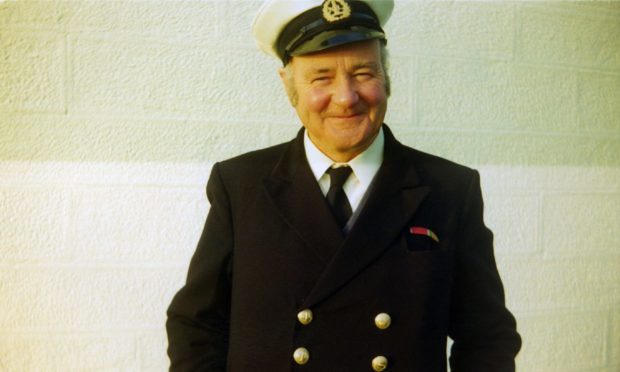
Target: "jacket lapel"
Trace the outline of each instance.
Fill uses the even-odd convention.
[[[384,160],[373,183],[371,193],[358,219],[340,249],[329,263],[304,303],[301,307],[310,307],[319,302],[342,286],[359,272],[365,268],[383,252],[397,236],[429,192],[429,188],[419,184],[418,176],[412,163],[412,159],[405,156],[405,147],[396,141],[388,128],[384,126],[385,141]]]
[[[275,167],[270,177],[264,181],[267,194],[288,224],[297,232],[310,248],[322,261],[327,262],[343,243],[344,237],[333,218],[318,184],[308,164],[305,154],[303,143],[303,129],[298,132],[297,138],[290,142],[286,151]]]

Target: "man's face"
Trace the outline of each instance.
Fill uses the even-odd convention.
[[[287,68],[280,70],[280,75],[300,119],[314,144],[324,153],[335,161],[346,162],[365,150],[375,138],[383,122],[387,105],[386,80],[381,62],[379,40],[371,40],[346,45],[311,54],[293,57]]]

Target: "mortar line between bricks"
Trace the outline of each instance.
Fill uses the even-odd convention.
[[[65,114],[68,118],[70,112],[72,111],[71,108],[73,100],[73,85],[74,81],[73,70],[73,60],[72,56],[73,52],[72,38],[68,32],[65,36],[65,81],[64,98]]]
[[[153,114],[137,113],[127,114],[129,113],[108,114],[102,112],[75,112],[71,109],[67,115],[56,113],[52,113],[52,117],[56,116],[60,119],[66,119],[67,121],[78,120],[113,120],[114,124],[106,125],[110,128],[125,128],[125,125],[119,124],[116,121],[132,121],[139,120],[144,128],[151,128],[153,123],[166,123],[172,121],[186,123],[207,125],[211,120],[218,120],[219,124],[235,125],[241,127],[249,124],[254,125],[258,125],[262,123],[272,124],[295,125],[291,130],[296,130],[301,125],[297,122],[286,121],[278,119],[274,121],[269,118],[247,119],[231,120],[230,118],[221,120],[215,117],[195,115],[190,116],[161,113]],[[469,129],[465,132],[472,133],[481,132],[511,134],[522,134],[545,135],[580,137],[616,137],[620,138],[620,131],[600,131],[576,132],[571,130],[557,131],[522,130],[508,129],[487,129],[479,128],[477,129]],[[460,127],[453,127],[453,129],[446,129],[446,126],[438,127],[421,126],[418,113],[414,119],[414,125],[412,129],[431,132],[456,131]],[[15,115],[27,119],[31,114],[36,116],[46,114],[43,112],[10,112],[9,115]],[[446,123],[448,128],[451,123]],[[413,79],[417,79],[416,75]]]
[[[547,69],[564,71],[569,72],[592,73],[599,73],[605,75],[609,75],[617,77],[620,76],[620,70],[617,68],[612,68],[596,67],[577,64],[573,64],[558,62],[548,63],[525,60],[521,60],[521,61],[514,64],[515,66],[536,67],[543,67]]]
[[[450,62],[480,62],[495,63],[500,62],[508,65],[513,68],[516,67],[542,67],[548,70],[554,70],[567,72],[598,73],[614,76],[620,76],[620,68],[610,68],[591,66],[580,64],[573,64],[558,62],[546,63],[519,58],[515,58],[514,60],[502,58],[480,57],[473,56],[453,55],[442,53],[424,52],[414,54],[422,58],[440,60]]]
[[[69,33],[82,40],[99,42],[97,41],[111,42],[117,44],[142,45],[158,45],[190,50],[198,48],[217,50],[213,47],[216,43],[202,37],[192,37],[187,33],[175,33],[171,36],[166,33],[140,33],[139,31],[125,30],[113,30],[105,28],[106,29],[69,29]],[[249,46],[253,49],[254,45],[250,42],[248,42],[243,45],[237,44],[230,44],[236,47],[235,50],[247,50]]]
[[[153,123],[161,123],[166,124],[172,121],[183,123],[211,125],[214,121],[223,127],[227,125],[235,125],[244,126],[249,124],[254,125],[264,124],[277,125],[295,125],[292,129],[296,131],[302,125],[296,117],[291,120],[286,120],[280,115],[265,114],[255,118],[249,119],[242,117],[233,120],[230,115],[225,116],[217,115],[209,115],[202,113],[197,114],[189,113],[159,112],[130,112],[108,113],[105,111],[73,111],[67,116],[67,120],[105,120],[110,119],[114,120],[139,121],[145,126],[149,126]],[[9,114],[21,115],[40,114],[46,114],[45,112],[39,113],[25,112],[13,112]],[[213,106],[221,107],[223,105],[216,103],[204,104],[204,107]],[[109,127],[124,127],[124,124],[113,124]],[[54,114],[59,115],[56,111]]]
[[[588,315],[586,314],[605,315],[610,312],[619,309],[610,306],[608,307],[593,307],[589,308],[584,307],[574,308],[567,307],[549,308],[544,308],[524,310],[523,309],[519,310],[515,309],[514,312],[518,318],[536,318],[550,316],[548,315],[556,316],[577,315],[581,314]]]
[[[545,237],[545,223],[544,219],[545,205],[545,200],[547,197],[547,193],[541,189],[539,192],[539,200],[538,217],[537,215],[538,221],[538,226],[539,230],[537,243],[539,249],[538,249],[541,259],[544,260],[546,255],[546,250],[544,245]]]
[[[610,189],[602,187],[600,188],[596,188],[592,186],[585,186],[574,189],[570,189],[562,188],[562,186],[542,186],[536,188],[536,190],[550,195],[561,195],[565,194],[565,191],[574,191],[571,195],[583,196],[584,194],[589,195],[594,195],[598,196],[603,195],[616,194],[620,192],[620,188]],[[485,193],[485,196],[528,196],[528,193],[532,193],[532,187],[524,186],[503,186],[501,187],[495,187],[494,190],[502,190],[502,192],[493,192]],[[470,164],[471,167],[478,169],[479,167]]]
[[[544,259],[543,243],[544,243],[543,235],[544,227],[543,220],[544,216],[543,211],[543,199],[544,191],[538,190],[536,201],[537,205],[537,223],[536,227],[537,231],[535,243],[536,245],[534,250],[540,258]]]
[[[578,16],[581,18],[600,18],[609,21],[614,21],[620,19],[620,13],[611,13],[595,8],[570,8],[554,6],[554,4],[541,1],[542,2],[531,1],[529,2],[524,2],[520,4],[524,9],[541,10],[543,11],[539,13],[550,13],[562,15],[569,15]],[[610,0],[614,2],[618,0]],[[562,4],[562,2],[558,2],[558,4]],[[585,3],[588,1],[582,1]]]
[[[573,131],[546,131],[524,130],[502,129],[482,129],[460,130],[456,127],[452,128],[446,128],[445,126],[437,127],[425,127],[423,128],[409,128],[404,133],[413,132],[443,133],[464,134],[462,133],[472,134],[491,134],[514,135],[524,135],[541,136],[561,138],[595,138],[607,139],[611,137],[615,140],[620,138],[620,131],[616,132],[612,131],[603,131],[596,133],[592,132],[584,133],[576,133]]]
[[[87,328],[81,328],[77,327],[68,329],[67,327],[57,328],[52,327],[30,328],[17,328],[9,330],[10,331],[4,330],[0,331],[0,336],[22,336],[26,337],[39,336],[73,337],[77,335],[104,336],[110,336],[122,334],[141,336],[143,334],[158,333],[165,329],[165,325],[163,323],[160,325],[154,325],[138,327],[116,327],[112,329],[106,326]]]
[[[611,357],[612,353],[613,341],[612,335],[613,337],[613,309],[610,309],[607,314],[606,325],[605,329],[606,333],[605,345],[604,356],[604,365],[608,367],[611,363],[612,358]]]
[[[605,75],[610,75],[615,77],[620,76],[620,68],[610,68],[591,66],[580,64],[574,64],[559,62],[552,62],[548,63],[519,58],[519,54],[515,52],[515,56],[514,60],[510,59],[503,59],[487,57],[474,57],[435,53],[416,53],[418,57],[442,60],[450,62],[480,62],[495,63],[499,62],[507,64],[513,67],[541,67],[546,70],[555,70],[567,72],[598,73]]]
[[[108,119],[132,121],[139,120],[146,127],[150,127],[152,123],[163,124],[168,124],[173,121],[185,124],[197,124],[212,125],[211,120],[217,120],[217,124],[223,127],[232,125],[245,126],[249,124],[259,126],[266,124],[280,126],[293,124],[291,121],[285,120],[281,118],[271,117],[251,118],[241,117],[233,120],[230,115],[221,118],[214,116],[204,116],[204,114],[192,114],[158,113],[122,112],[110,114],[103,111],[95,111],[91,112],[81,111],[71,111],[68,115],[62,112],[56,111],[4,111],[0,110],[0,113],[7,114],[19,120],[29,119],[42,120],[50,119],[71,121],[72,120],[84,121],[85,120],[103,120]],[[108,126],[113,127],[125,127],[123,123],[119,124],[115,123]],[[294,125],[301,124],[296,117]]]
[[[513,4],[514,6],[513,10],[514,14],[513,46],[511,63],[515,65],[518,64],[519,46],[519,42],[522,32],[522,27],[521,6],[518,4]]]
[[[419,97],[421,97],[420,87],[419,80],[419,74],[420,60],[418,56],[413,56],[413,63],[410,68],[412,76],[412,87],[410,87],[411,92],[407,92],[411,95],[412,105],[411,110],[413,110],[412,115],[412,120],[415,125],[420,125],[420,116]]]
[[[607,196],[617,194],[619,194],[616,196],[620,197],[620,184],[616,189],[605,190],[598,190],[589,188],[582,190],[575,190],[572,188],[559,189],[554,188],[545,190],[541,190],[548,196]]]
[[[81,261],[71,262],[52,261],[38,262],[4,262],[0,263],[0,270],[29,270],[52,269],[86,270],[94,269],[115,270],[125,270],[127,269],[148,271],[164,269],[169,270],[187,270],[188,261],[184,260],[171,263],[144,263],[140,262],[128,263],[124,261],[116,262],[112,261],[92,262]]]

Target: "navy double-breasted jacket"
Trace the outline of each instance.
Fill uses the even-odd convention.
[[[514,370],[514,358],[521,344],[513,317],[505,307],[503,288],[494,260],[492,234],[483,224],[483,207],[478,172],[405,146],[396,141],[388,127],[384,125],[385,141],[384,159],[357,221],[346,237],[342,235],[310,170],[303,147],[303,129],[292,142],[253,152],[216,164],[213,168],[207,187],[207,195],[211,205],[202,236],[190,264],[186,284],[175,296],[168,310],[167,330],[172,371],[232,371],[271,372],[290,371],[351,372],[372,371],[372,359],[380,355],[388,361],[387,371],[437,372],[446,371],[446,350],[447,336],[454,340],[449,359],[452,371],[499,372]],[[292,355],[299,346],[308,350],[309,358],[303,366],[296,363]],[[378,313],[390,314],[391,325],[380,330],[373,321]],[[312,321],[304,326],[296,315],[304,309],[312,310]],[[412,233],[412,227],[432,231],[438,238]]]

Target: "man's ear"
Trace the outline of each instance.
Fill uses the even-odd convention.
[[[288,98],[291,105],[295,107],[297,103],[297,95],[296,90],[294,86],[294,81],[290,74],[292,73],[284,67],[283,67],[278,70],[278,72],[281,80]]]

